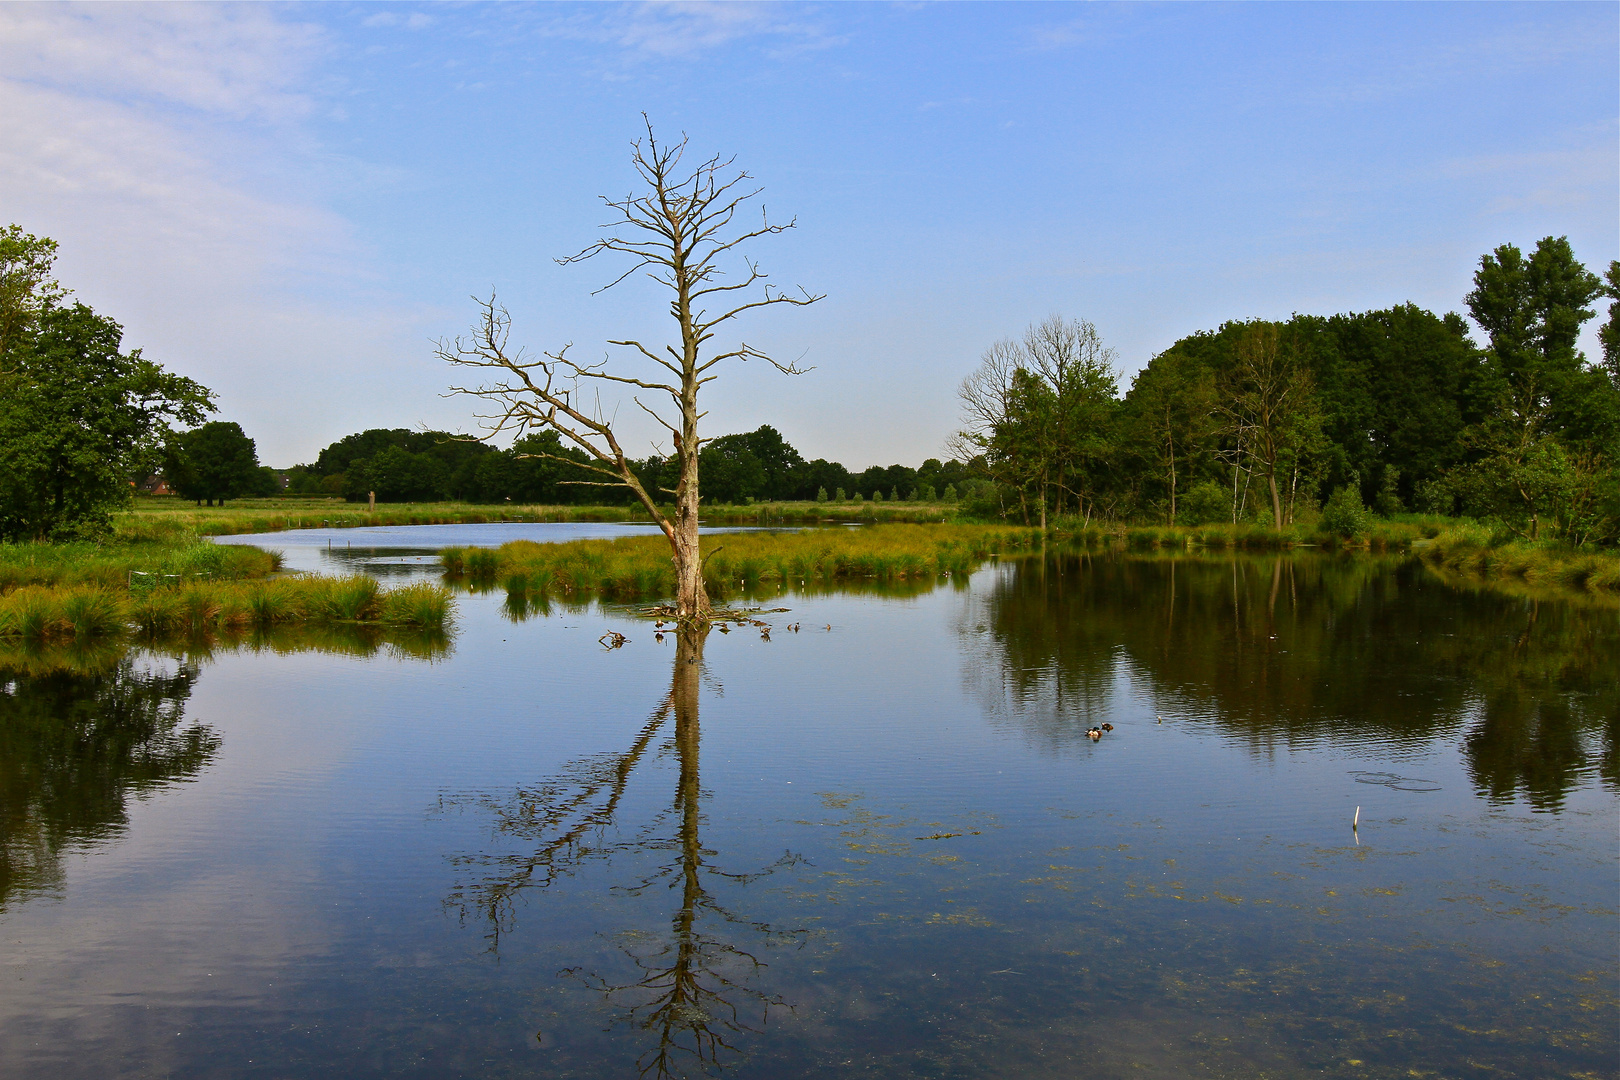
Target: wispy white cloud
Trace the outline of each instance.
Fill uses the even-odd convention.
[[[276,21],[272,9],[256,7],[0,5],[0,223],[13,222],[62,244],[58,274],[80,297],[129,327],[128,343],[219,390],[227,415],[259,429],[264,456],[278,462],[302,453],[303,432],[290,386],[301,384],[327,401],[344,395],[329,384],[355,373],[333,355],[375,356],[415,325],[410,318],[388,319],[378,303],[354,301],[367,285],[367,262],[348,221],[324,205],[335,163],[312,138],[308,120],[328,107],[310,90],[328,46],[322,32]]]
[[[741,42],[757,42],[773,55],[831,47],[845,40],[810,8],[767,3],[684,0],[680,2],[605,5],[549,19],[541,33],[547,35],[616,46],[626,58],[688,58]]]
[[[97,95],[122,102],[145,101],[182,106],[221,116],[288,121],[308,114],[313,102],[300,88],[324,41],[321,31],[312,25],[277,20],[267,8],[194,4],[102,5],[0,4],[0,68],[6,82],[72,89],[78,95]]]

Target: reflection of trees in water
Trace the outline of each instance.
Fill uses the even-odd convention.
[[[127,823],[127,799],[195,775],[210,763],[220,744],[219,737],[205,725],[182,726],[184,707],[197,676],[197,666],[183,663],[172,671],[143,669],[133,657],[116,655],[92,666],[79,657],[81,671],[57,669],[35,674],[0,667],[0,903],[61,885],[61,856],[70,846],[107,840],[120,834]]]
[[[1048,742],[1078,737],[1112,691],[1112,674],[1122,653],[1161,705],[1210,717],[1260,746],[1320,739],[1417,749],[1462,726],[1468,766],[1480,794],[1498,801],[1520,794],[1538,809],[1556,809],[1582,775],[1595,770],[1611,785],[1620,784],[1615,748],[1620,736],[1620,632],[1613,613],[1575,603],[1544,602],[1444,587],[1412,560],[1298,555],[1203,558],[1063,555],[1017,563],[963,619],[961,635],[989,643],[971,678],[994,711],[1024,722]]]
[[[196,775],[211,762],[221,740],[207,725],[182,725],[184,708],[202,664],[222,653],[246,650],[285,654],[314,651],[365,657],[382,653],[401,659],[434,660],[447,654],[451,644],[443,632],[394,627],[330,625],[285,627],[172,638],[147,638],[138,652],[118,637],[62,646],[12,640],[0,643],[0,904],[61,884],[61,856],[68,847],[106,840],[121,833],[127,822],[126,799]]]
[[[791,942],[799,935],[736,915],[714,897],[713,884],[743,885],[802,861],[791,853],[755,874],[730,873],[711,863],[716,853],[702,845],[699,702],[705,629],[679,631],[670,691],[625,751],[580,759],[547,781],[504,798],[476,800],[493,817],[499,834],[524,843],[521,851],[480,853],[454,859],[464,876],[445,903],[464,917],[474,911],[487,920],[492,951],[512,926],[514,904],[525,890],[546,887],[591,861],[651,853],[663,860],[634,884],[614,891],[637,898],[661,888],[680,894],[667,936],[619,935],[623,950],[639,974],[631,982],[616,981],[578,967],[564,972],[605,995],[626,1025],[649,1033],[652,1042],[637,1061],[641,1076],[682,1076],[684,1067],[719,1068],[738,1034],[764,1027],[771,1009],[786,1003],[750,985],[764,965],[756,955],[721,936],[727,926],[746,931],[763,945]],[[629,780],[662,734],[661,751],[674,755],[679,767],[672,802],[637,831],[619,834],[619,816]]]

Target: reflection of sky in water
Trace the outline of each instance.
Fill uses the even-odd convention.
[[[285,570],[315,573],[366,573],[386,578],[415,577],[437,567],[437,557],[429,553],[449,547],[496,547],[519,539],[551,544],[584,539],[611,539],[658,534],[658,527],[649,523],[536,523],[504,522],[489,523],[309,529],[215,537],[215,543],[244,544],[282,552]],[[736,527],[704,528],[703,533],[738,531]]]
[[[635,749],[672,692],[673,639],[601,605],[552,603],[549,616],[512,621],[499,594],[462,594],[454,648],[430,660],[250,649],[220,652],[189,686],[184,722],[207,724],[220,746],[198,774],[130,803],[120,838],[65,861],[58,893],[0,913],[7,978],[0,986],[0,1075],[632,1076],[655,1031],[624,1022],[638,983],[676,965],[687,913],[705,964],[741,987],[726,1075],[775,1078],[860,1071],[887,1076],[1454,1075],[1470,1059],[1508,1076],[1607,1074],[1615,1058],[1613,790],[1597,773],[1604,728],[1571,721],[1593,757],[1561,766],[1564,703],[1602,703],[1570,656],[1612,657],[1615,625],[1487,596],[1460,596],[1398,577],[1297,579],[1298,594],[1338,595],[1329,607],[1269,605],[1269,563],[1256,560],[1257,590],[1237,596],[1183,567],[1171,630],[1161,577],[1095,568],[1054,601],[1017,565],[915,596],[784,595],[769,642],[749,627],[707,638],[700,678],[701,717],[678,743],[673,712]],[[611,812],[537,865],[562,828],[615,791]],[[1438,791],[1361,782],[1373,772],[1425,779]],[[476,901],[516,882],[494,923]],[[611,652],[596,642],[610,628],[631,639]],[[1094,744],[1082,732],[1106,719],[1116,730]],[[1513,728],[1526,700],[1538,723]],[[598,780],[596,802],[569,802]]]

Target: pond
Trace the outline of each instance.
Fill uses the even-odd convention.
[[[216,536],[216,543],[249,545],[281,553],[285,570],[329,574],[364,573],[388,579],[417,576],[438,566],[437,552],[448,547],[496,547],[518,540],[546,543],[656,535],[659,527],[651,523],[545,522],[490,522],[465,524],[341,527],[290,530],[268,533]],[[759,530],[757,526],[706,526],[699,529],[701,534]]]
[[[443,639],[285,637],[151,646],[126,654],[14,657],[0,673],[0,1074],[10,1077],[665,1076],[810,1077],[1609,1076],[1617,1063],[1616,874],[1620,629],[1614,609],[1522,599],[1443,584],[1409,561],[1312,555],[1196,559],[1052,552],[958,577],[861,590],[758,593],[768,627],[662,637],[627,610],[595,604],[510,605],[502,593],[460,595],[457,627]]]

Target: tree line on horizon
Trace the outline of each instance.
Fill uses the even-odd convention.
[[[588,476],[568,463],[585,464],[584,453],[564,445],[556,431],[531,432],[503,451],[476,440],[446,432],[403,429],[371,429],[344,437],[323,449],[313,463],[286,470],[288,494],[340,495],[350,501],[400,502],[454,500],[471,502],[564,505],[616,505],[636,499],[627,488],[584,482]],[[986,472],[971,463],[930,459],[917,468],[902,465],[874,466],[858,473],[826,459],[807,460],[773,427],[765,424],[755,431],[718,437],[705,443],[700,458],[703,498],[708,503],[743,504],[753,501],[937,499]],[[673,486],[672,461],[655,453],[637,463],[636,471],[648,488]]]
[[[996,512],[1033,522],[1064,514],[1091,520],[1179,523],[1253,522],[1276,527],[1317,524],[1352,532],[1369,508],[1386,515],[1408,510],[1497,521],[1522,537],[1614,544],[1620,537],[1620,303],[1612,303],[1600,335],[1602,363],[1588,363],[1576,340],[1600,296],[1620,301],[1620,261],[1600,280],[1576,259],[1566,238],[1545,237],[1528,256],[1509,243],[1482,257],[1465,305],[1487,340],[1477,345],[1460,313],[1437,315],[1410,303],[1379,311],[1230,322],[1180,339],[1145,365],[1122,396],[1113,355],[1089,323],[1053,317],[991,347],[961,387],[965,426],[951,444],[957,456],[983,466],[995,484]]]
[[[1368,513],[1409,510],[1494,520],[1523,537],[1620,544],[1620,295],[1620,261],[1601,280],[1576,260],[1566,239],[1546,237],[1527,255],[1507,244],[1482,258],[1465,305],[1486,338],[1477,344],[1461,314],[1437,315],[1411,304],[1371,312],[1230,322],[1183,338],[1148,362],[1122,395],[1114,356],[1089,323],[1052,318],[990,348],[962,386],[963,425],[942,459],[856,471],[824,459],[807,460],[772,426],[704,441],[699,461],[705,502],[908,499],[956,501],[968,515],[1042,523],[1060,514],[1090,521],[1340,526]],[[11,226],[0,231],[0,541],[102,536],[137,486],[159,477],[180,496],[205,501],[274,493],[338,495],[351,500],[612,504],[635,500],[629,488],[588,483],[585,455],[550,430],[526,433],[506,450],[454,433],[372,428],[326,446],[314,462],[278,473],[259,464],[253,441],[234,423],[204,420],[215,409],[213,392],[121,346],[121,326],[78,302],[50,276],[57,245]],[[1588,363],[1575,344],[1599,297],[1611,300],[1599,364]],[[631,464],[648,491],[676,487],[676,458],[652,455]]]

